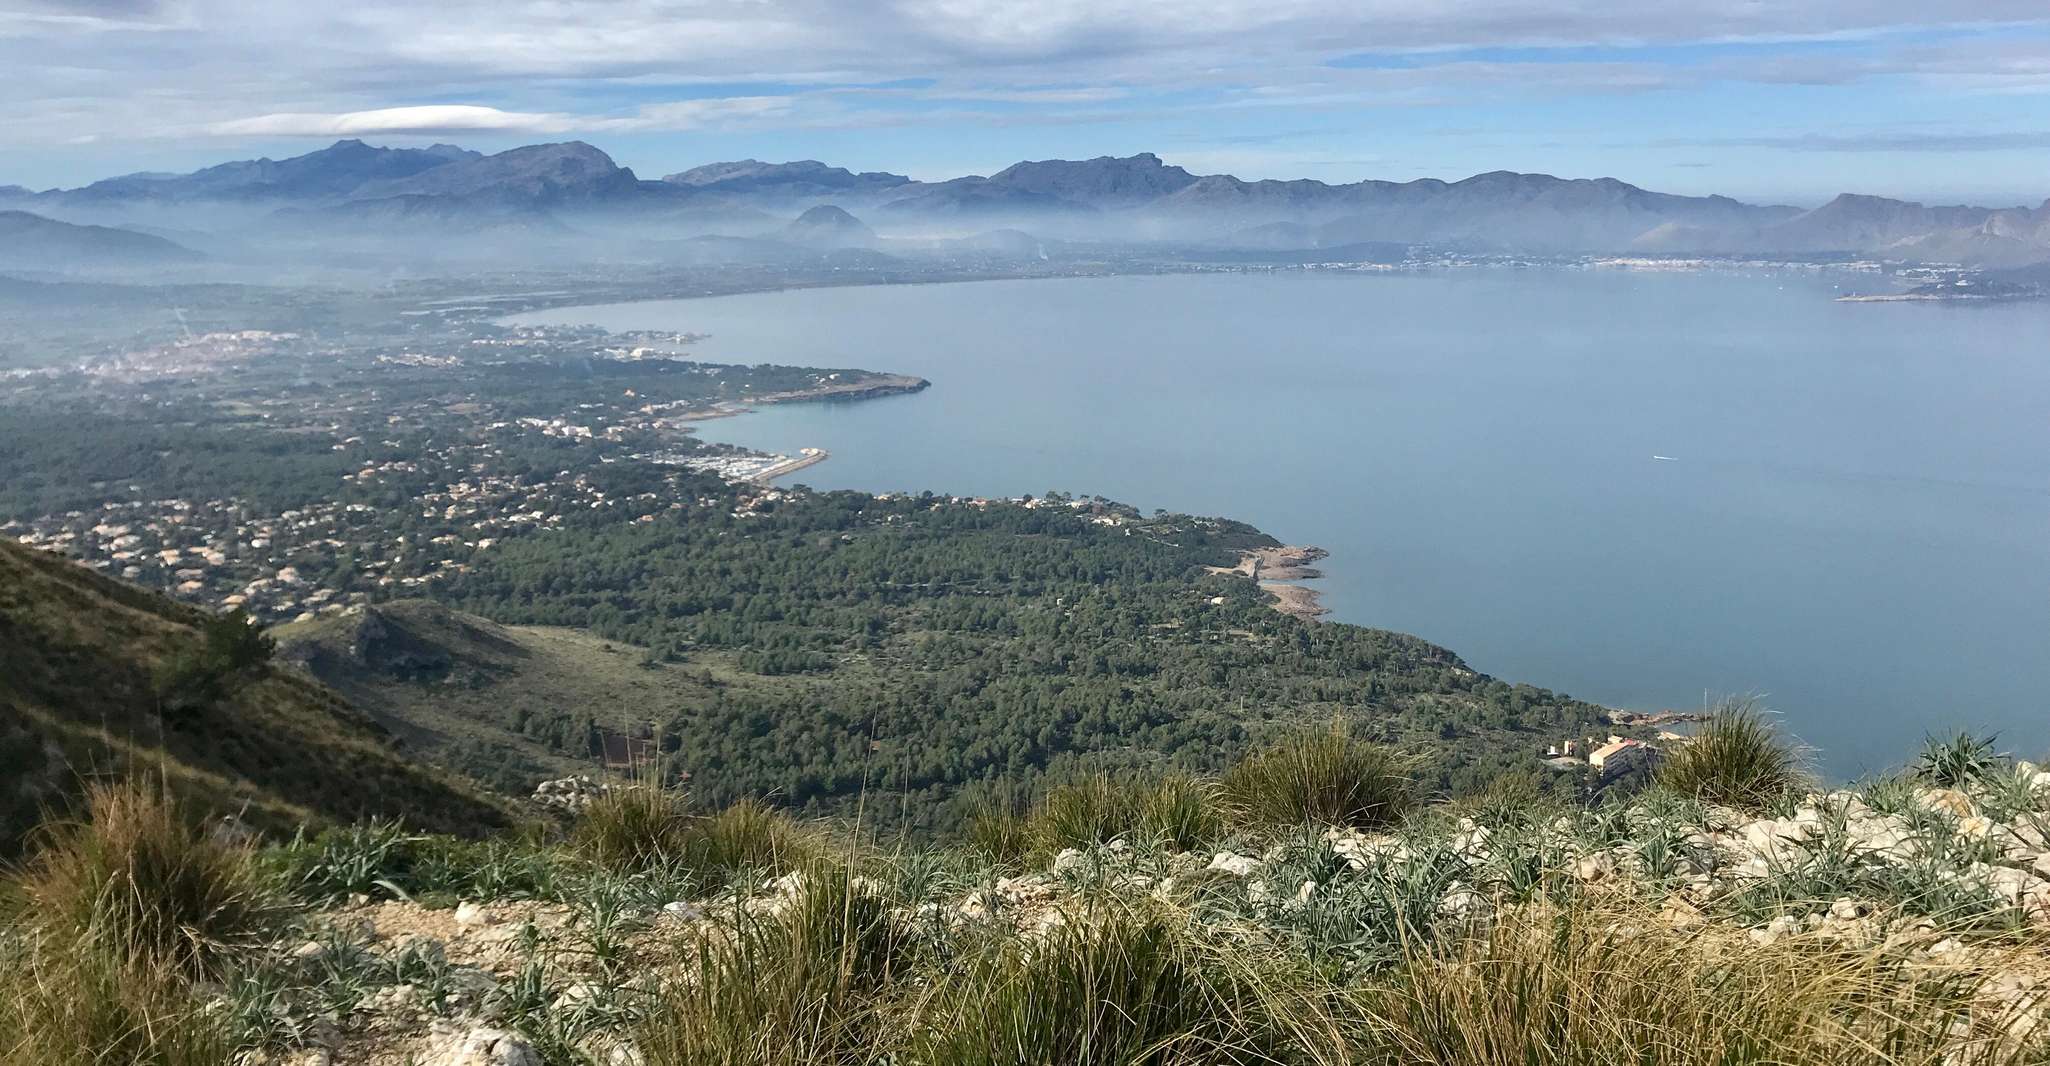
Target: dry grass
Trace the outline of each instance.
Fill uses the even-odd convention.
[[[277,883],[261,869],[252,847],[219,839],[193,824],[157,784],[140,778],[91,787],[86,798],[86,821],[58,825],[16,879],[26,922],[44,936],[130,964],[166,968],[197,978],[217,978],[236,957],[263,942],[287,913]]]
[[[54,827],[32,860],[6,881],[6,925],[0,936],[0,1064],[7,1066],[126,1063],[160,1066],[213,1066],[228,1059],[228,1038],[219,1016],[198,1009],[193,980],[218,980],[269,937],[287,914],[276,885],[260,868],[250,847],[219,841],[187,820],[156,782],[134,781],[93,787],[86,796],[87,821]]]
[[[231,1042],[218,1015],[197,1010],[192,986],[179,975],[142,964],[124,965],[99,953],[51,940],[27,939],[0,950],[0,1066],[217,1066],[230,1060]]]
[[[1566,911],[1528,910],[1516,913],[1475,939],[1415,950],[1391,977],[1358,995],[1357,1008],[1376,1048],[1364,1061],[1387,1066],[1662,1066],[1806,1064],[1817,1066],[1922,1066],[2043,1062],[2039,1055],[2000,1037],[2015,1015],[1970,1004],[1979,977],[1909,967],[1901,957],[1821,946],[1755,945],[1738,930],[1678,932],[1647,914],[1580,904]]]
[[[594,801],[580,818],[569,842],[573,850],[605,868],[627,872],[661,866],[692,878],[701,885],[716,886],[738,871],[778,872],[800,867],[818,852],[812,837],[786,816],[756,801],[744,800],[712,815],[695,812],[681,794],[649,786],[617,790]]]
[[[916,1005],[902,1061],[933,1066],[1106,1066],[1348,1062],[1347,1039],[1329,1008],[1328,990],[1300,963],[1264,949],[1213,935],[1185,912],[1136,900],[1129,905],[1105,903],[1067,918],[1043,934],[999,937],[974,949],[955,971],[928,983]]]
[[[850,1066],[877,1061],[888,1039],[884,999],[910,966],[911,936],[885,899],[845,869],[813,868],[805,872],[801,887],[783,909],[763,917],[741,910],[729,915],[736,927],[704,927],[690,940],[692,978],[671,984],[650,1016],[638,1026],[634,1039],[649,1066]]]

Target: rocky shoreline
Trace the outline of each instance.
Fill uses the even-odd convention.
[[[1212,568],[1214,573],[1236,573],[1250,578],[1275,600],[1273,607],[1283,613],[1306,620],[1315,620],[1330,612],[1321,605],[1319,591],[1297,583],[1318,579],[1324,575],[1313,564],[1329,556],[1327,550],[1312,546],[1281,545],[1242,552],[1237,566]]]

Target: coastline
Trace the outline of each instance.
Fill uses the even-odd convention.
[[[745,479],[757,484],[766,484],[778,478],[823,462],[830,458],[830,454],[825,448],[801,448],[799,455],[767,468]]]
[[[1281,545],[1243,551],[1236,566],[1230,567],[1211,567],[1210,572],[1236,574],[1250,578],[1273,599],[1272,607],[1282,613],[1308,621],[1315,621],[1330,612],[1321,603],[1321,591],[1299,583],[1318,579],[1324,575],[1312,565],[1329,556],[1326,550],[1313,546]]]
[[[757,406],[816,401],[852,401],[921,392],[930,386],[929,380],[909,375],[878,374],[862,381],[766,394],[750,398],[749,403]],[[824,448],[804,447],[798,453],[761,470],[742,476],[740,481],[765,486],[777,479],[826,461],[832,454]],[[754,413],[755,407],[744,403],[724,401],[709,408],[681,412],[673,416],[675,422],[698,423]]]
[[[926,379],[910,375],[875,372],[876,376],[860,381],[766,394],[751,398],[748,402],[765,405],[800,402],[870,399],[884,396],[914,394],[929,388],[931,383]],[[744,408],[732,413],[745,413]]]

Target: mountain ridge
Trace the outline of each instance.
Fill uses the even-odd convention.
[[[1197,175],[1154,154],[1022,161],[992,173],[924,182],[886,171],[859,172],[811,159],[777,163],[748,159],[703,164],[650,182],[585,141],[527,145],[487,156],[451,145],[398,149],[345,140],[302,156],[229,162],[181,175],[133,174],[66,190],[0,192],[0,203],[46,204],[76,214],[139,205],[264,202],[287,212],[333,211],[346,223],[403,229],[424,219],[460,225],[474,214],[503,225],[513,218],[608,216],[720,234],[717,219],[731,217],[743,236],[774,236],[781,219],[826,204],[864,212],[887,227],[958,236],[964,227],[1041,230],[1040,236],[1091,241],[1180,241],[1229,248],[1234,234],[1262,228],[1262,252],[1297,225],[1311,248],[1398,242],[1509,252],[1868,254],[2013,266],[2050,258],[2050,203],[2038,208],[1930,207],[1911,201],[1849,193],[1812,209],[1658,192],[1610,177],[1574,178],[1497,169],[1452,181],[1437,178],[1333,184],[1309,178],[1245,180],[1230,174]]]

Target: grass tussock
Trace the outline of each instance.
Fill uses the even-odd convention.
[[[682,795],[665,790],[645,787],[617,790],[593,802],[578,822],[569,842],[573,850],[601,866],[622,872],[662,867],[691,877],[703,884],[717,883],[739,871],[778,872],[796,868],[811,860],[818,850],[810,837],[786,816],[754,800],[745,800],[710,815],[694,811]]]
[[[36,935],[0,948],[0,1066],[217,1066],[230,1060],[234,1048],[220,1016],[196,1010],[192,987],[181,975],[143,963],[124,963],[97,951],[81,950],[58,939]]]
[[[1085,848],[1123,839],[1137,843],[1189,850],[1203,847],[1220,836],[1225,829],[1215,784],[1178,771],[1157,778],[1093,776],[1052,788],[1026,816],[1018,832],[1027,854],[1050,855],[1064,848]]]
[[[134,780],[92,787],[86,797],[86,820],[54,826],[28,864],[10,874],[3,889],[5,926],[0,926],[0,1066],[63,1066],[120,1062],[165,1066],[210,1066],[227,1061],[233,1048],[221,1017],[198,1009],[194,981],[222,979],[274,933],[287,915],[276,881],[262,869],[251,847],[219,839],[190,821],[157,783]]]
[[[1302,731],[1263,751],[1252,754],[1230,768],[1222,779],[1223,798],[1240,819],[1250,824],[1280,826],[1311,823],[1369,829],[1381,828],[1399,821],[1416,802],[1413,760],[1391,748],[1355,738],[1338,722],[1329,729]]]
[[[696,979],[672,984],[634,1034],[647,1066],[755,1066],[846,1066],[877,1061],[891,1037],[885,1006],[895,982],[909,969],[914,939],[875,886],[843,869],[813,867],[803,873],[800,887],[775,910],[757,913],[744,909],[733,915],[735,926],[701,928],[690,944]]]
[[[1746,810],[1768,809],[1808,784],[1808,777],[1797,749],[1781,736],[1769,715],[1752,699],[1728,698],[1719,702],[1706,723],[1692,739],[1671,751],[1658,767],[1656,782],[1661,786],[1699,800]]]
[[[1189,915],[1164,908],[1107,906],[1062,922],[1039,934],[999,937],[985,944],[943,980],[931,981],[917,1005],[901,1061],[930,1066],[1156,1066],[1345,1061],[1346,1043],[1314,978],[1290,961],[1205,935]]]
[[[1848,949],[1767,947],[1730,932],[1708,934],[1671,929],[1647,914],[1625,914],[1582,906],[1561,911],[1531,910],[1512,915],[1481,936],[1415,952],[1390,977],[1358,993],[1356,1015],[1372,1035],[1373,1052],[1362,1061],[1380,1066],[1662,1066],[1804,1064],[1855,1066],[2022,1063],[2043,1061],[2005,1034],[2009,1016],[1970,1007],[1970,982],[1945,974],[1916,975],[1872,953]]]
[[[127,964],[170,969],[195,978],[217,978],[234,959],[265,940],[287,913],[276,881],[263,870],[252,847],[224,840],[189,821],[174,801],[152,782],[132,780],[92,787],[87,796],[85,821],[59,825],[14,880],[26,924],[47,938]]]

